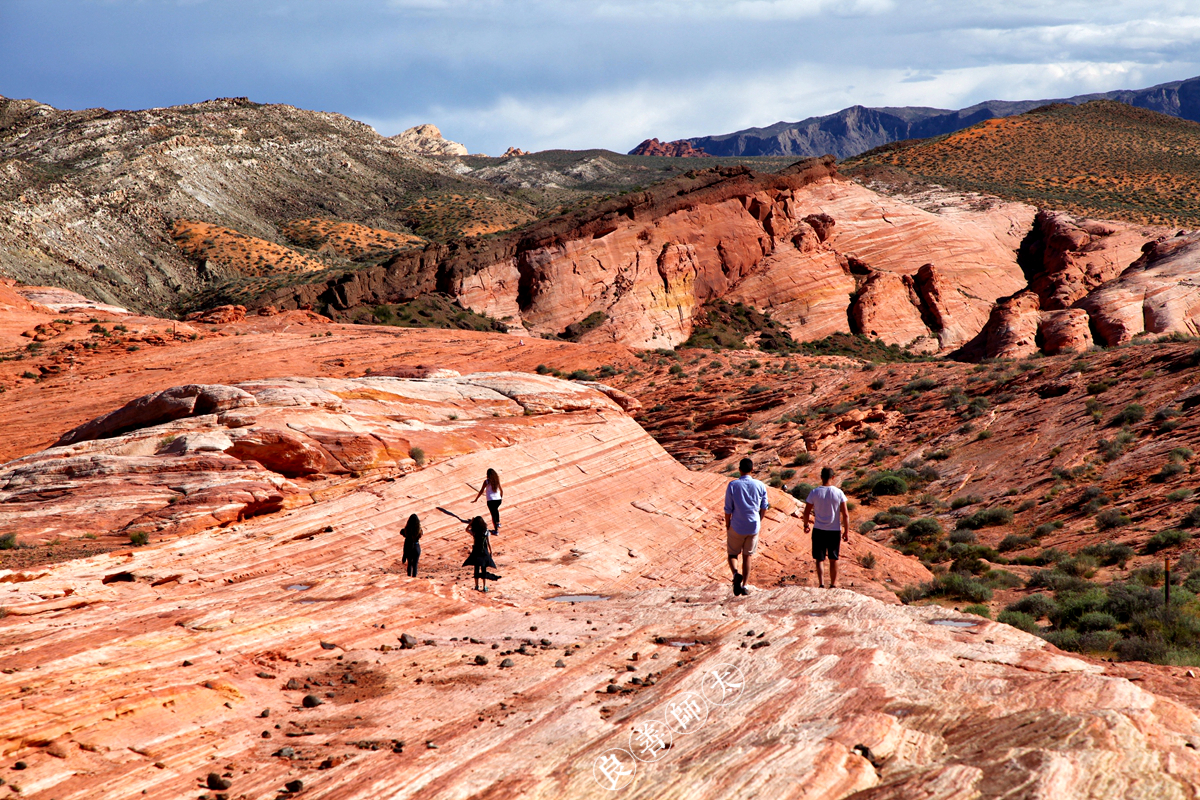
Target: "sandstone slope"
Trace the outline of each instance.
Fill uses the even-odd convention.
[[[223,413],[337,415],[345,432],[361,425],[424,428],[433,457],[421,470],[398,464],[359,477],[305,506],[183,536],[160,532],[148,546],[4,575],[1,753],[21,797],[173,797],[212,789],[236,796],[274,796],[294,780],[312,797],[594,797],[610,750],[631,748],[631,731],[654,720],[675,726],[672,746],[656,762],[639,764],[627,791],[633,796],[740,796],[748,790],[798,797],[998,796],[1023,790],[1065,797],[1192,797],[1200,769],[1194,696],[1158,676],[1154,691],[1131,681],[1137,673],[1063,654],[1014,629],[936,608],[911,609],[845,590],[761,589],[745,600],[730,598],[720,551],[720,477],[684,471],[602,393],[545,378],[495,375],[454,378],[271,381],[255,387],[257,403]],[[506,480],[505,532],[493,544],[502,577],[485,596],[467,586],[461,523],[435,507],[466,516],[482,470],[499,463]],[[776,494],[764,535],[763,584],[802,557],[798,520],[785,515],[788,499]],[[422,576],[403,577],[398,529],[413,511],[424,520]],[[221,416],[194,415],[109,438],[129,442],[187,425],[189,442],[211,435]],[[880,571],[905,568],[906,559],[879,547]],[[848,563],[846,580],[869,590],[865,572]],[[607,599],[556,603],[554,596],[590,593]],[[42,457],[66,458],[70,444]],[[586,400],[561,411],[562,397]]]

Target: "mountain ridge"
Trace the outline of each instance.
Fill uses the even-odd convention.
[[[829,115],[811,117],[795,122],[781,121],[768,126],[749,128],[725,134],[691,137],[682,140],[715,156],[816,156],[828,153],[841,159],[851,157],[891,142],[952,133],[991,118],[1014,116],[1044,105],[1064,103],[1078,105],[1095,100],[1111,100],[1193,121],[1200,121],[1200,76],[1135,90],[1126,89],[1079,95],[1067,98],[1018,101],[989,100],[958,110],[927,107],[869,107],[854,105]]]

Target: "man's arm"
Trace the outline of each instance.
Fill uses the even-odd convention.
[[[812,515],[813,513],[811,504],[805,503],[805,504],[802,520],[803,527],[806,533],[810,531],[812,522]]]
[[[848,509],[848,502],[844,501],[841,505],[840,512],[841,510],[842,534],[842,540],[848,542],[849,536],[850,525]]]
[[[724,504],[724,518],[726,530],[730,529],[733,509],[733,505],[731,493],[731,486],[727,486]]]

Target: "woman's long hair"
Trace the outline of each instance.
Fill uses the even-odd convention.
[[[404,538],[407,538],[419,535],[421,529],[420,526],[420,522],[417,513],[412,513],[409,517],[403,531]]]
[[[481,516],[475,516],[470,523],[470,527],[471,531],[474,536],[481,536],[487,533],[487,526]]]
[[[486,479],[488,484],[493,491],[499,491],[501,487],[500,480],[497,472],[493,469],[489,468],[486,473]]]

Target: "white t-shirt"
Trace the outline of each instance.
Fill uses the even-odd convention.
[[[485,496],[488,501],[501,500],[501,494],[499,490],[494,490],[489,483],[485,483]]]
[[[840,530],[840,512],[842,505],[848,501],[845,495],[837,486],[823,486],[812,489],[805,502],[814,508],[814,528],[824,530]]]

